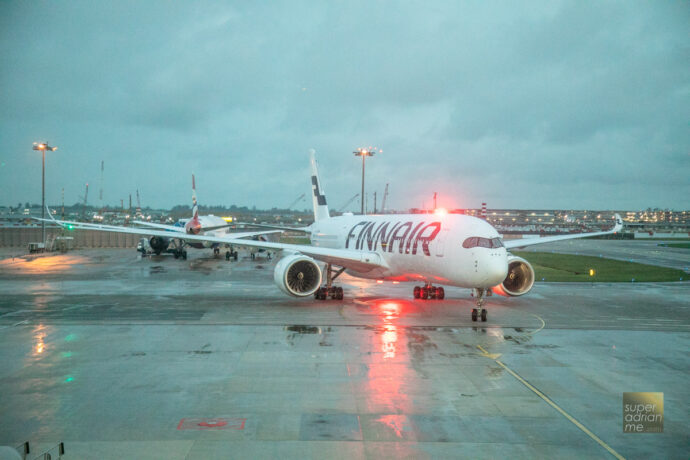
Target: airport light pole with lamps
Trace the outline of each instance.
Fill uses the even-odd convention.
[[[359,148],[353,152],[355,156],[362,156],[362,182],[360,200],[361,198],[361,214],[364,215],[364,208],[365,196],[364,192],[365,188],[365,160],[367,156],[373,156],[377,153],[376,151],[377,149],[373,147],[367,148]],[[382,149],[378,149],[378,153],[382,153]]]
[[[42,219],[45,219],[45,154],[46,150],[51,151],[57,150],[57,147],[53,147],[49,146],[47,142],[34,142],[33,146],[33,150],[40,150],[42,153],[42,204],[41,215]],[[42,220],[42,242],[45,246],[46,239],[45,222],[46,220]]]

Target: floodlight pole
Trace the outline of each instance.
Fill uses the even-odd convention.
[[[41,219],[42,233],[42,242],[45,246],[46,239],[45,220],[45,150],[54,151],[58,148],[49,146],[47,142],[35,142],[33,145],[33,150],[40,150],[42,153],[42,198],[41,213],[42,221]]]
[[[41,223],[42,225],[42,241],[44,245],[46,241],[45,218],[45,148],[41,149],[42,153],[42,204],[41,208],[42,214],[41,213],[42,219]]]
[[[361,214],[364,215],[365,213],[365,197],[364,193],[365,189],[365,161],[367,156],[374,156],[376,152],[375,148],[370,147],[368,148],[360,148],[353,152],[355,156],[362,156],[362,180],[360,200],[361,202]],[[383,151],[380,149],[379,153]]]
[[[365,186],[365,163],[366,155],[364,154],[360,156],[362,156],[362,171],[361,196],[360,194],[361,200],[361,214],[363,215],[365,214],[364,209]]]

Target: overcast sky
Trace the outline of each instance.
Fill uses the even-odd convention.
[[[351,153],[356,147],[374,145],[384,151],[367,162],[367,189],[381,197],[386,183],[390,183],[389,203],[396,209],[430,206],[433,192],[438,192],[440,206],[505,208],[636,209],[651,207],[690,209],[690,1],[579,2],[417,2],[406,1],[166,2],[116,1],[0,1],[0,206],[40,200],[40,154],[31,150],[32,141],[45,139],[60,148],[47,158],[46,201],[58,204],[63,186],[67,203],[77,202],[86,182],[90,182],[89,203],[99,204],[100,162],[105,161],[104,200],[113,205],[139,188],[144,206],[167,207],[190,202],[191,173],[195,172],[200,203],[283,208],[309,189],[308,149],[317,149],[323,185],[332,208],[341,206],[360,189],[361,161]]]

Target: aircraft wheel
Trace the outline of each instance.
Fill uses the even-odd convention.
[[[415,286],[413,291],[413,295],[415,299],[419,299],[420,297],[420,293],[421,289],[419,286]]]
[[[477,313],[477,309],[472,309],[472,315],[471,313],[472,321],[476,323],[478,314]]]
[[[182,251],[182,258],[185,260],[187,260],[187,251],[185,250],[186,251]]]
[[[429,292],[427,288],[425,287],[421,287],[420,290],[420,299],[425,300],[429,297]]]
[[[439,300],[443,300],[445,297],[445,291],[443,287],[440,287],[436,288],[436,298]]]
[[[175,259],[178,259],[180,255],[179,254],[176,250],[174,253],[174,255],[173,253]]]
[[[487,310],[485,309],[483,309],[481,313],[481,320],[482,322],[486,322],[487,320]]]
[[[336,297],[337,300],[343,300],[344,298],[344,291],[342,287],[337,287],[336,290],[337,290]]]
[[[238,253],[236,250],[233,255],[234,262],[235,261],[239,260],[238,259]]]
[[[226,261],[229,261],[231,257],[231,253],[228,251],[226,251],[225,255]]]

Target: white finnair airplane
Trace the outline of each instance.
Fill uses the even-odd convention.
[[[487,310],[483,308],[485,295],[493,291],[510,296],[520,296],[530,291],[535,281],[534,271],[527,261],[508,253],[508,249],[569,239],[616,233],[622,229],[622,219],[616,214],[616,226],[607,231],[508,241],[502,241],[497,230],[484,220],[466,215],[446,214],[378,215],[366,216],[349,214],[331,218],[319,176],[314,150],[311,155],[313,202],[315,222],[305,229],[310,235],[312,245],[298,245],[236,239],[231,235],[220,236],[186,235],[185,240],[260,248],[279,251],[283,253],[274,270],[274,281],[284,293],[298,297],[313,296],[317,299],[343,299],[343,289],[333,285],[333,281],[344,271],[353,276],[374,280],[413,281],[423,284],[414,288],[414,297],[422,299],[444,299],[444,289],[434,283],[473,289],[478,307],[472,310],[472,321],[487,321]],[[80,223],[60,223],[80,228]],[[324,271],[316,261],[326,262]]]

